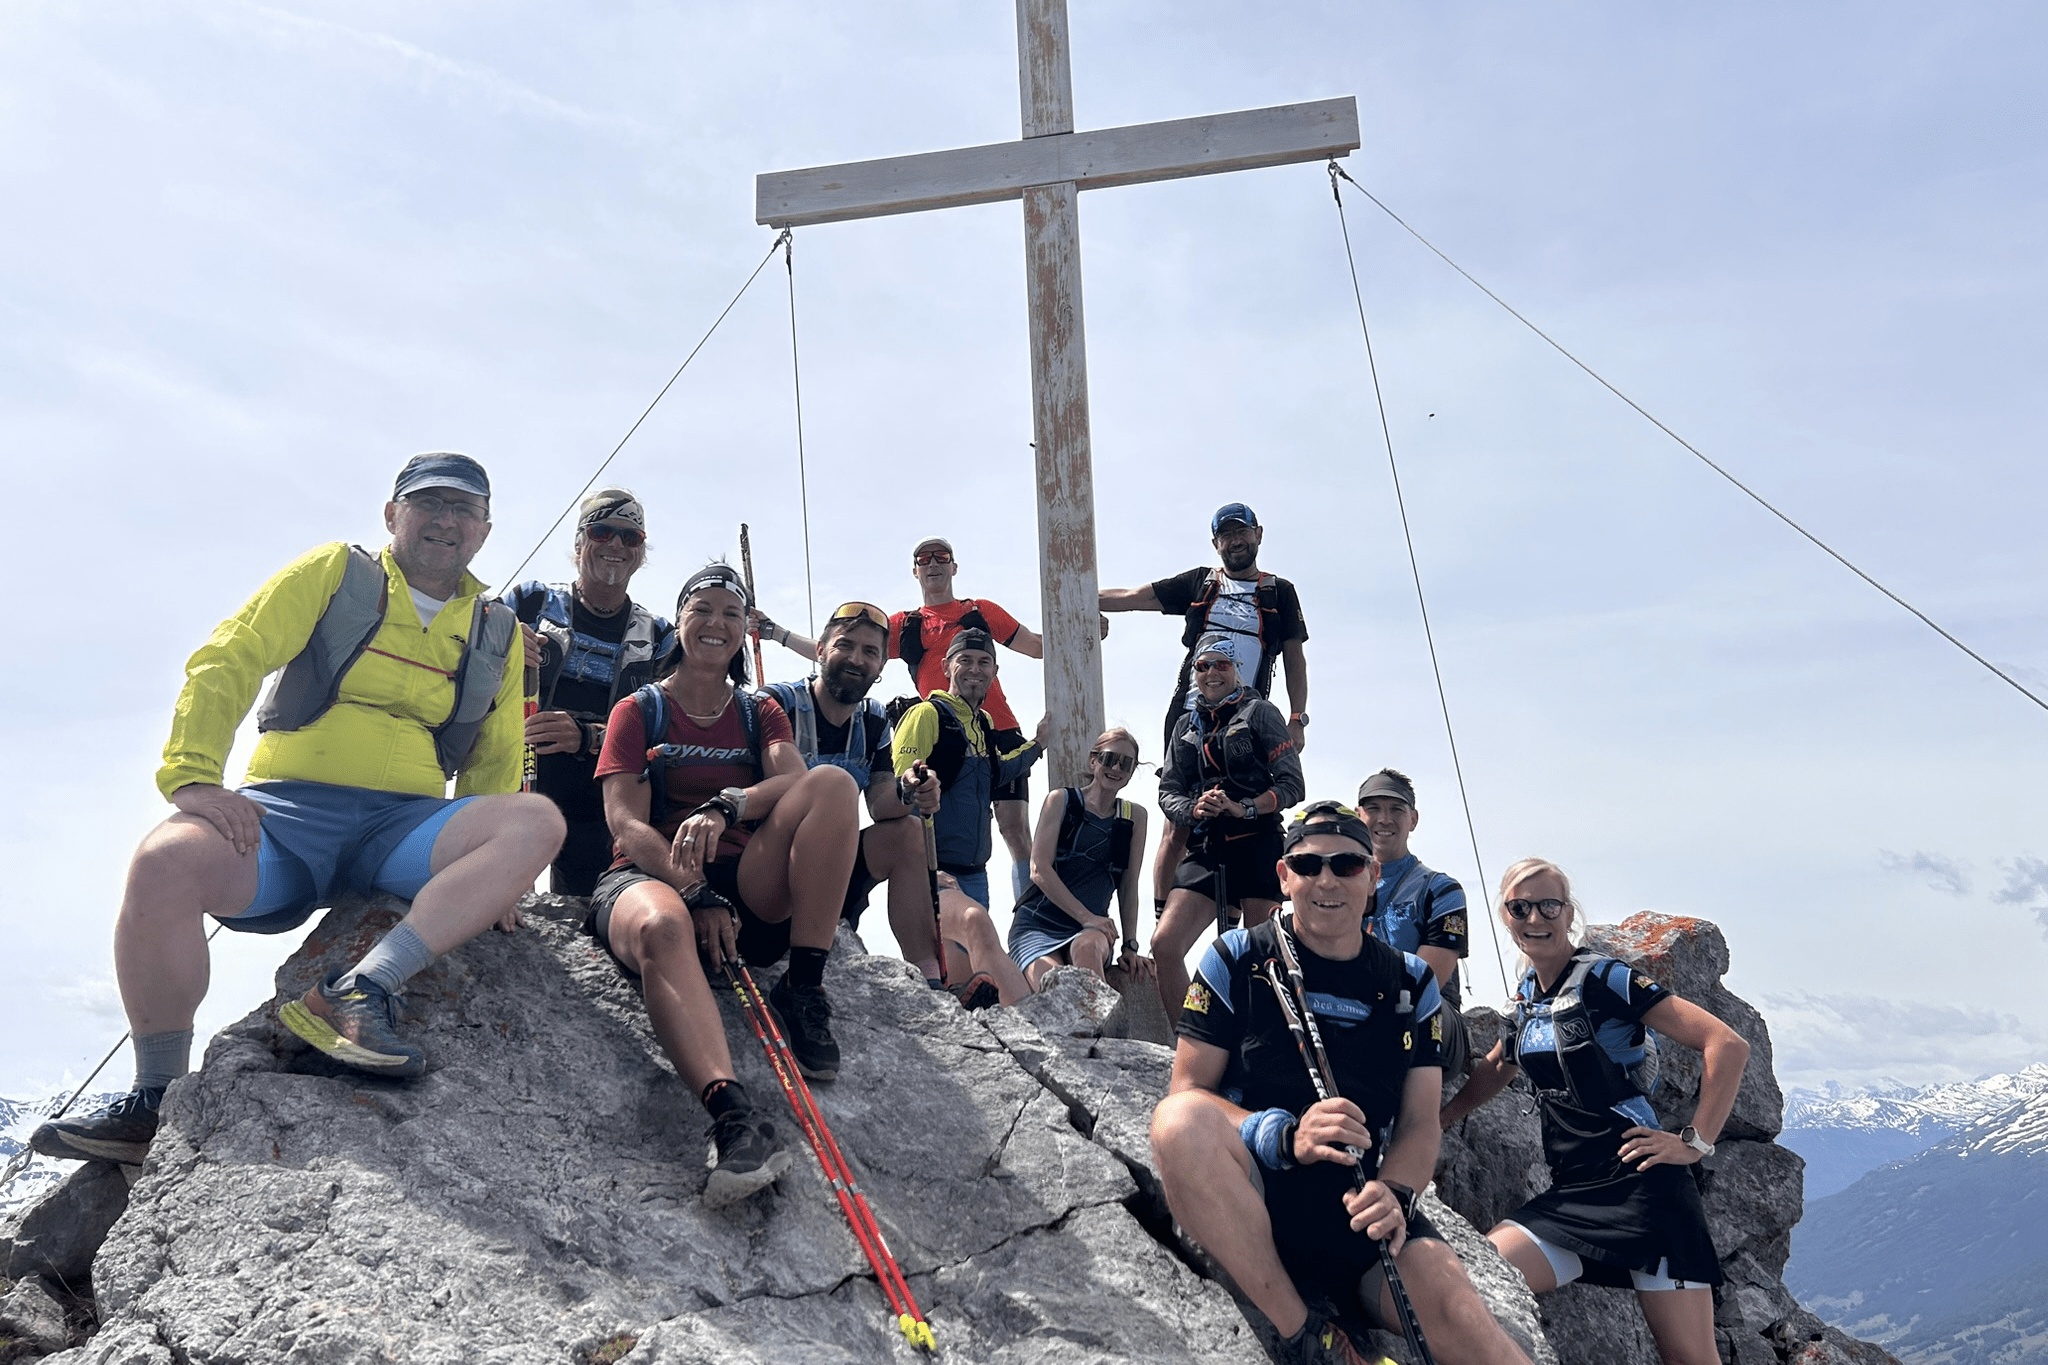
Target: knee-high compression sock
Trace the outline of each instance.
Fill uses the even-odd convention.
[[[793,946],[790,950],[790,965],[787,972],[791,987],[821,987],[824,970],[829,954],[827,949]]]
[[[354,978],[366,977],[393,994],[398,993],[405,981],[432,963],[436,955],[408,923],[401,922],[347,973],[340,984],[344,986],[352,984]]]
[[[135,1088],[160,1090],[174,1080],[188,1073],[193,1032],[188,1029],[136,1036],[132,1043],[135,1059]]]

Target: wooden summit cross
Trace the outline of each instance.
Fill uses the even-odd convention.
[[[1098,640],[1098,588],[1078,227],[1077,191],[1343,156],[1360,145],[1354,97],[1076,133],[1074,127],[1065,0],[1016,0],[1023,139],[1005,143],[758,175],[756,222],[782,228],[1022,198],[1024,210],[1043,621],[1045,697],[1051,719],[1050,781],[1057,786],[1086,778],[1088,748],[1103,727],[1103,693]]]

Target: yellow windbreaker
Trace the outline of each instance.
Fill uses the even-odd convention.
[[[386,617],[369,647],[342,677],[336,704],[311,724],[297,731],[264,733],[252,757],[245,782],[294,779],[437,797],[447,792],[430,728],[446,722],[455,704],[454,674],[471,627],[475,598],[486,586],[465,572],[459,591],[430,623],[422,624],[402,573],[387,548],[380,554],[389,587]],[[165,797],[192,783],[220,784],[234,732],[250,711],[265,677],[301,653],[343,578],[349,546],[339,541],[313,550],[277,573],[189,659],[157,783]],[[523,758],[523,655],[516,631],[501,687],[468,761],[456,779],[456,796],[517,791]]]

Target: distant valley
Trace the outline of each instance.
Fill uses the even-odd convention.
[[[1786,1282],[1806,1305],[1853,1335],[1882,1343],[1909,1365],[2048,1365],[2048,1065],[2037,1064],[2013,1074],[1920,1089],[1897,1087],[1856,1094],[1797,1091],[1788,1096],[1783,1143],[1809,1160],[1806,1213],[1794,1232]]]

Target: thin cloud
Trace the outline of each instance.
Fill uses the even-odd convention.
[[[1969,888],[1964,865],[1953,859],[1918,851],[1907,857],[1886,849],[1879,852],[1879,863],[1887,871],[1923,875],[1930,888],[1956,896],[1966,895]]]
[[[1849,1090],[1890,1083],[1921,1085],[1966,1080],[2048,1059],[2048,1037],[2024,1024],[2017,1016],[1988,1008],[1925,1002],[1873,995],[1815,994],[1801,992],[1761,997],[1772,1036],[1778,1078],[1783,1085],[1822,1089],[1832,1080]]]
[[[414,82],[421,88],[446,93],[456,103],[474,100],[502,112],[521,112],[589,127],[601,127],[642,134],[652,131],[633,118],[588,110],[532,89],[489,67],[443,56],[396,37],[331,21],[303,16],[261,5],[246,5],[241,11],[273,40],[310,52],[344,47],[367,55]]]
[[[1999,903],[2016,905],[2032,909],[2044,935],[2048,935],[2048,861],[2021,855],[2006,863],[2007,881],[2004,887],[1993,893],[1993,900]]]

